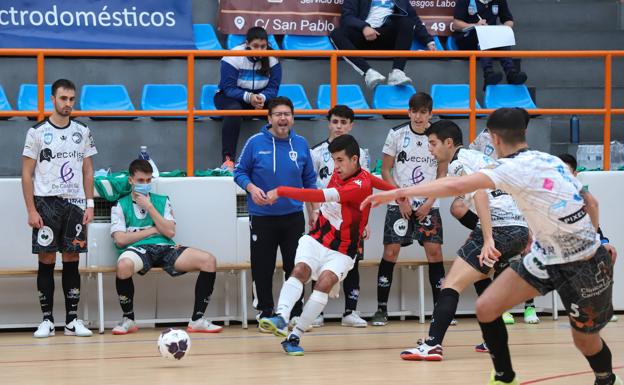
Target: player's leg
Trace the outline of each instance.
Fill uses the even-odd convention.
[[[53,311],[53,305],[55,284],[54,279],[54,272],[56,257],[56,252],[38,253],[38,269],[36,281],[40,305],[43,316],[43,320],[37,329],[34,333],[34,338],[44,338],[55,335]]]
[[[343,282],[343,287],[345,295],[345,311],[342,318],[341,323],[342,326],[357,327],[367,327],[367,322],[363,319],[362,319],[356,311],[359,297],[360,285],[359,264],[359,260],[357,257],[352,268],[348,273]]]
[[[434,306],[437,302],[445,272],[443,262],[442,246],[443,242],[443,233],[441,216],[438,208],[433,208],[427,216],[421,221],[417,221],[414,226],[414,238],[418,237],[420,243],[424,248],[428,264],[429,281],[431,286]]]
[[[475,213],[471,211],[461,198],[455,198],[451,205],[450,210],[451,214],[463,225],[467,228],[471,230],[475,229],[478,223],[478,217]]]
[[[272,287],[277,255],[278,237],[272,218],[268,217],[254,216],[250,216],[250,258],[251,264],[253,305],[259,312],[256,318],[269,317],[273,314],[274,306]],[[260,327],[260,332],[268,332],[261,329]]]
[[[295,260],[300,239],[305,233],[305,219],[302,212],[301,212],[285,216],[283,221],[279,225],[279,246],[282,257],[285,279],[288,280],[295,265]],[[303,305],[303,290],[298,302],[296,302],[292,310],[292,314],[293,318],[299,316],[301,313]]]
[[[122,319],[112,330],[112,334],[117,335],[123,335],[137,331],[138,327],[135,321],[135,317],[133,304],[134,296],[134,291],[133,274],[140,272],[145,273],[150,269],[151,265],[149,258],[144,248],[135,249],[131,247],[124,251],[118,258],[116,274],[116,289],[120,306],[122,310]]]

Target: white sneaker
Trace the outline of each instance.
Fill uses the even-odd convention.
[[[112,334],[115,335],[123,335],[135,332],[139,329],[135,321],[127,317],[123,317],[122,321],[117,324],[112,330]]]
[[[366,72],[365,77],[365,82],[367,87],[371,89],[373,89],[379,84],[385,82],[386,78],[381,74],[377,71],[371,68]]]
[[[401,352],[400,355],[401,359],[411,361],[442,361],[443,357],[443,349],[440,345],[430,346],[425,343],[421,343],[416,347],[411,349],[407,349]]]
[[[33,334],[35,338],[45,338],[56,335],[55,334],[55,329],[54,325],[50,320],[46,319],[42,322],[41,322],[37,329]]]
[[[85,326],[83,320],[75,319],[65,326],[64,330],[64,334],[69,336],[88,337],[92,336],[93,332]]]
[[[360,316],[357,312],[353,311],[351,313],[347,315],[342,317],[341,324],[342,326],[360,328],[364,328],[368,326],[367,321],[366,321],[360,317]]]
[[[388,77],[388,85],[394,86],[398,86],[410,84],[412,83],[412,79],[406,76],[405,72],[404,71],[397,69],[393,69],[390,73]]]
[[[610,320],[610,322],[617,322],[619,318],[618,317],[617,315],[613,314]]]
[[[219,333],[223,331],[223,327],[218,325],[214,325],[211,321],[203,317],[202,317],[194,321],[190,321],[187,328],[187,332],[194,333]]]
[[[321,312],[321,315],[320,313],[313,322],[312,325],[313,328],[317,328],[325,326],[324,325],[324,316]]]
[[[299,319],[299,317],[293,317],[290,321],[288,325],[288,328],[291,332],[295,327]],[[306,332],[310,332],[313,328],[313,326],[311,325],[304,331]]]
[[[456,326],[458,323],[459,322],[455,319],[452,319],[450,323],[450,326]]]

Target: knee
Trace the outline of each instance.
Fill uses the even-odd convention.
[[[209,272],[215,272],[216,270],[216,260],[215,256],[210,253],[203,253],[203,255],[201,259],[199,269],[200,271]]]
[[[495,314],[494,308],[490,302],[486,297],[482,296],[477,299],[476,306],[476,310],[478,322],[487,323],[494,321],[500,314]]]
[[[599,334],[584,334],[577,331],[573,331],[573,337],[574,343],[577,349],[585,356],[592,356],[598,353],[603,347],[601,338],[600,338]]]
[[[305,284],[308,280],[310,276],[311,272],[309,267],[306,265],[302,263],[298,263],[294,268],[291,274],[291,276],[297,279],[303,283]]]
[[[384,250],[383,255],[383,259],[389,262],[396,262],[398,258],[400,250],[400,247],[385,247]]]
[[[436,245],[432,247],[429,247],[426,253],[426,255],[428,262],[432,263],[436,263],[443,262],[443,257],[441,247],[442,246],[438,244],[434,244]]]
[[[467,209],[465,205],[461,200],[457,199],[458,200],[454,200],[450,208],[450,211],[453,216],[454,217],[458,219],[462,218],[466,213]]]
[[[56,260],[56,253],[41,253],[43,254],[39,254],[38,259],[41,263],[49,265],[51,264],[55,264]]]
[[[130,259],[124,258],[120,260],[119,260],[117,264],[117,273],[116,271],[117,278],[122,279],[127,279],[131,277],[134,273],[134,264]]]
[[[338,278],[333,272],[329,271],[324,271],[319,278],[314,288],[314,289],[325,293],[329,293],[334,285],[338,282]]]

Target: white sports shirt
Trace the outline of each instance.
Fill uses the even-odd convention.
[[[329,142],[326,140],[312,147],[311,152],[313,164],[315,170],[317,174],[317,188],[326,188],[330,180],[334,170],[334,162],[328,149]],[[362,168],[369,171],[370,167],[370,158],[368,150],[360,148],[360,152],[359,161]]]
[[[479,151],[487,155],[495,160],[498,159],[496,152],[492,144],[491,136],[487,128],[481,132],[469,146],[469,149]]]

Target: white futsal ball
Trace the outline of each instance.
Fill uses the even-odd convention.
[[[158,339],[158,348],[162,357],[174,360],[180,360],[189,352],[191,345],[191,339],[185,331],[176,329],[167,329],[161,333]]]

